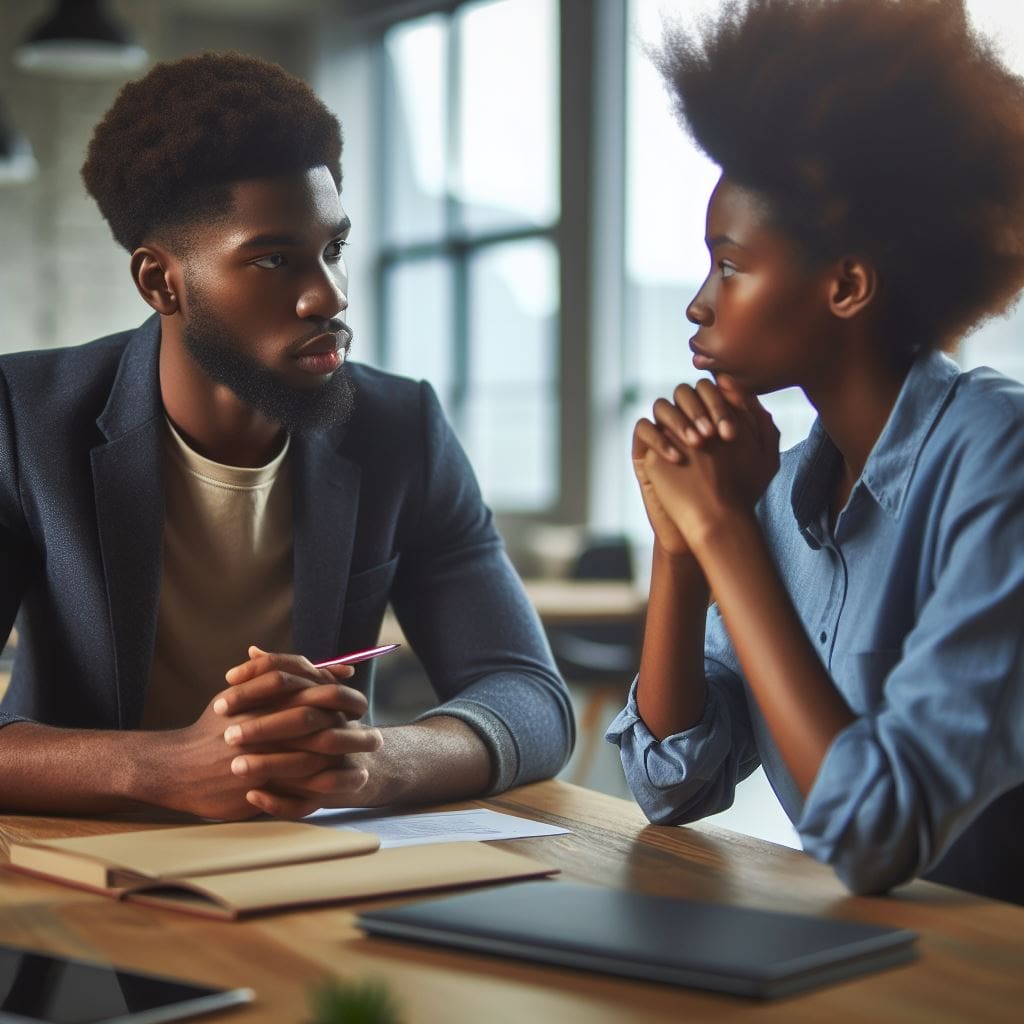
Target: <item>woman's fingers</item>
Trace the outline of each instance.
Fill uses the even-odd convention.
[[[682,397],[689,402],[699,402],[701,410],[700,416],[701,432],[705,438],[717,437],[727,441],[736,437],[735,409],[714,381],[704,378],[697,382],[695,389],[689,389]],[[679,402],[678,387],[676,401]]]

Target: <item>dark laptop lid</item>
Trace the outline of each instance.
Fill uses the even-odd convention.
[[[561,882],[542,882],[507,886],[360,914],[358,922],[369,934],[429,943],[652,981],[765,998],[781,996],[852,977],[912,959],[915,933],[854,922],[667,898]]]

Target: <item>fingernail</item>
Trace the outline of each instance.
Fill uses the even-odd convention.
[[[242,737],[242,731],[239,725],[232,725],[225,731],[224,736],[225,741],[230,744],[235,744],[241,741]]]
[[[697,428],[704,437],[712,437],[715,432],[714,427],[710,420],[705,417],[700,417],[694,422]]]
[[[231,763],[231,770],[234,775],[242,775],[246,774],[248,770],[248,766],[246,758],[242,757],[236,757]]]
[[[213,709],[217,714],[223,714],[227,712],[228,708],[227,701],[223,698],[219,698],[214,702]]]
[[[735,428],[733,424],[730,420],[723,419],[719,423],[719,433],[722,438],[726,440],[732,439],[735,435]]]
[[[690,428],[685,430],[684,435],[686,442],[691,446],[698,446],[701,441],[701,437],[698,432]]]

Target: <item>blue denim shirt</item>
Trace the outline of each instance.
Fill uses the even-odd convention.
[[[658,742],[638,716],[634,688],[606,737],[619,745],[629,786],[651,821],[684,824],[730,806],[736,785],[761,763],[807,852],[833,867],[853,891],[881,891],[920,874],[1024,902],[1024,588],[1024,386],[985,368],[962,374],[944,355],[926,352],[916,362],[833,531],[827,514],[841,456],[818,421],[803,443],[783,455],[780,469],[757,508],[764,535],[808,636],[857,719],[837,736],[827,752],[807,799],[803,800],[751,695],[717,608],[709,612],[704,653],[708,693],[703,719],[691,729]]]

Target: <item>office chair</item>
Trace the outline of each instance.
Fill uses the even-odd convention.
[[[590,774],[598,743],[603,737],[603,714],[609,702],[621,705],[639,665],[643,625],[639,619],[634,622],[552,624],[547,627],[547,634],[557,664],[567,682],[586,689],[588,694],[580,715],[579,728],[581,745],[570,781],[584,785]],[[570,578],[580,580],[632,581],[635,576],[631,549],[626,537],[619,535],[593,537],[585,541],[569,573]]]

